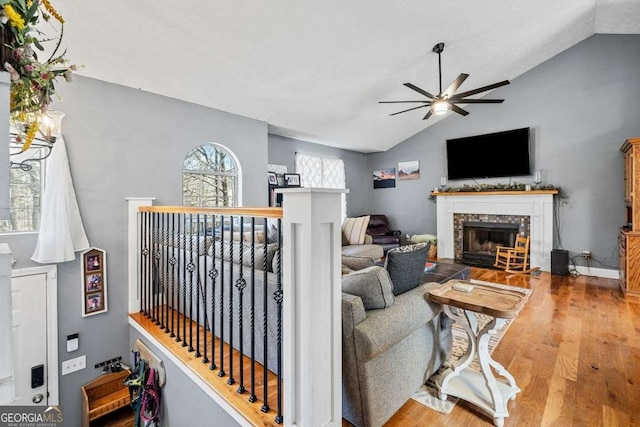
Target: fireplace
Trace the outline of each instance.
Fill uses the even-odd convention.
[[[499,193],[492,192],[452,193],[435,193],[437,197],[437,220],[438,258],[461,259],[463,250],[462,237],[463,232],[462,228],[463,222],[510,222],[522,224],[524,218],[524,227],[519,230],[530,237],[530,265],[539,266],[542,271],[550,271],[551,261],[551,251],[553,247],[553,196],[557,192],[549,191],[514,191]],[[504,217],[493,220],[493,216],[509,216],[512,220],[504,221]],[[459,222],[460,215],[466,216]],[[514,217],[520,218],[517,222]]]
[[[496,248],[500,246],[506,246],[513,247],[520,227],[519,224],[509,223],[494,223],[465,221],[463,224],[462,243],[462,255],[461,260],[468,264],[485,267],[493,265],[495,258]]]

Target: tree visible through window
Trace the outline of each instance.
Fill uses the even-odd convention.
[[[183,168],[183,205],[188,206],[219,207],[232,207],[238,204],[238,168],[231,153],[217,144],[203,144],[190,151],[184,159]]]
[[[42,185],[42,169],[43,163],[40,161],[32,161],[27,163],[31,168],[26,167],[22,168],[16,167],[12,167],[10,171],[10,220],[0,221],[0,232],[14,232],[37,231],[40,225],[41,203],[43,186]]]

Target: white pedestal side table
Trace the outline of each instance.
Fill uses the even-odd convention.
[[[494,424],[498,427],[503,427],[504,418],[509,416],[507,408],[508,401],[514,399],[519,390],[512,375],[499,363],[491,358],[488,346],[490,336],[502,329],[506,320],[515,318],[528,299],[529,291],[503,287],[499,285],[483,284],[452,280],[441,287],[430,291],[428,296],[432,301],[442,304],[446,314],[465,330],[469,338],[469,343],[466,353],[440,376],[436,383],[441,401],[446,399],[448,395],[454,396],[476,405],[494,419]],[[480,330],[475,314],[481,313],[494,318]],[[451,288],[458,284],[470,285],[474,288],[468,293]],[[481,372],[468,368],[477,353]],[[493,368],[505,380],[497,380],[491,368]]]

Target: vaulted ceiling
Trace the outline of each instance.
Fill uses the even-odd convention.
[[[433,117],[423,122],[424,109],[389,117],[399,106],[377,104],[381,100],[419,99],[416,93],[401,85],[408,81],[433,93],[438,91],[438,56],[431,51],[437,42],[445,42],[442,65],[444,88],[462,72],[470,74],[460,92],[518,76],[595,33],[640,33],[640,0],[451,0],[443,2],[404,0],[391,2],[356,0],[240,1],[202,0],[178,2],[112,0],[108,1],[65,1],[54,4],[66,20],[64,41],[69,59],[85,65],[79,74],[215,108],[267,122],[271,133],[364,152],[384,151],[438,121]],[[472,105],[465,107],[472,115],[477,108],[508,109],[508,98],[504,104]],[[450,114],[446,120],[465,120],[461,115]]]

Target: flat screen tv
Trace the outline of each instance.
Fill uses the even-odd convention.
[[[446,140],[448,180],[521,176],[531,175],[529,150],[530,146],[530,128],[522,128],[513,130]]]

